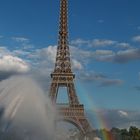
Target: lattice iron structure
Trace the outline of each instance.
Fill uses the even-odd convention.
[[[60,15],[59,34],[58,43],[56,59],[55,67],[53,72],[51,75],[52,81],[49,95],[52,101],[52,103],[56,105],[59,113],[61,117],[59,118],[65,121],[67,121],[73,124],[84,134],[91,131],[91,128],[85,116],[84,110],[84,106],[81,104],[80,103],[76,94],[76,92],[74,82],[75,75],[73,73],[71,67],[70,53],[68,39],[68,0],[60,0]],[[67,93],[69,101],[69,102],[68,106],[59,106],[56,101],[58,99],[57,98],[59,87],[66,87],[67,89]]]

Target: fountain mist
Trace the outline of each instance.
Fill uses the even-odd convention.
[[[53,139],[54,125],[55,110],[51,105],[51,104],[49,100],[44,94],[43,89],[42,91],[36,82],[35,83],[32,79],[25,77],[21,77],[18,76],[5,80],[0,83],[0,139],[5,140],[51,140]]]

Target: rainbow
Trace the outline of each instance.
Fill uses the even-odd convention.
[[[103,116],[101,112],[102,112],[97,106],[92,99],[94,97],[92,97],[88,94],[87,90],[83,89],[84,85],[83,87],[80,83],[76,83],[77,87],[78,93],[80,93],[80,96],[82,100],[87,104],[85,105],[92,107],[91,111],[92,111],[94,118],[94,123],[95,121],[94,127],[99,128],[104,130],[100,132],[102,132],[102,140],[114,140],[113,136],[107,131],[105,130],[109,130],[110,126],[109,128],[109,121]]]

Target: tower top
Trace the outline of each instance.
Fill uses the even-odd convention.
[[[63,73],[63,74],[68,73],[66,74],[71,73],[72,73],[70,59],[70,55],[68,39],[68,0],[60,0],[60,14],[59,29],[59,33],[58,42],[57,51],[55,67],[53,74],[57,74],[58,72],[58,74]]]

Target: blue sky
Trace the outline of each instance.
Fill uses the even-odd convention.
[[[77,74],[76,84],[77,88],[77,93],[81,102],[84,102],[86,108],[90,109],[93,107],[88,105],[88,99],[84,100],[87,96],[91,98],[93,102],[93,104],[100,108],[105,109],[131,110],[135,111],[136,110],[140,111],[139,107],[140,105],[139,98],[140,100],[140,20],[139,16],[140,10],[140,0],[115,0],[117,1],[109,0],[69,0],[69,30],[71,54],[72,54],[73,71]],[[56,48],[58,31],[59,5],[59,0],[11,0],[0,0],[0,63],[1,67],[0,70],[1,74],[0,75],[2,80],[14,74],[25,73],[31,73],[45,85],[45,80],[48,80],[48,77],[54,66]]]

